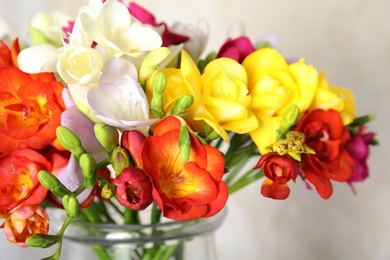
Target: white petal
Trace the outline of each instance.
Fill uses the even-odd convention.
[[[17,59],[19,67],[21,70],[27,73],[54,72],[56,72],[56,64],[61,53],[54,46],[47,44],[42,44],[27,48],[21,51]]]
[[[123,77],[127,75],[127,76],[131,76],[136,82],[138,79],[138,73],[136,68],[134,64],[127,60],[123,58],[112,58],[104,65],[103,70],[103,74],[100,81],[100,84],[114,84]]]

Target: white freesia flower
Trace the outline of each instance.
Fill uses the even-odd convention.
[[[171,27],[170,25],[170,30],[176,33],[190,37],[189,40],[184,43],[183,49],[187,51],[192,58],[196,61],[201,55],[206,46],[209,34],[209,27],[207,21],[200,21],[196,27],[192,24],[187,24],[179,22],[175,22]]]
[[[114,0],[107,0],[101,7],[97,14],[87,9],[80,11],[79,18],[81,29],[86,35],[104,49],[108,58],[125,56],[130,59],[139,57],[145,55],[145,53],[159,48],[162,44],[162,40],[160,35],[152,29],[144,25],[132,17],[131,16],[126,6]]]
[[[96,85],[99,80],[102,73],[103,63],[103,59],[98,51],[90,47],[65,45],[65,52],[61,54],[57,64],[57,70],[59,74],[65,83],[69,84],[92,85]]]
[[[154,123],[158,119],[149,119],[149,111],[148,102],[144,91],[139,84],[136,77],[136,69],[134,65],[126,59],[120,58],[113,58],[105,66],[105,70],[102,76],[101,84],[89,89],[86,94],[86,100],[89,107],[93,110],[96,117],[106,124],[117,128],[122,131],[129,130],[138,130],[147,136],[149,126]]]

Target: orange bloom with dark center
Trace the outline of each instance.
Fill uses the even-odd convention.
[[[2,227],[4,227],[5,235],[9,241],[22,247],[27,247],[26,240],[29,237],[38,234],[47,234],[49,230],[49,217],[45,210],[38,206],[25,206],[27,207],[22,207],[13,212],[6,220]]]
[[[209,217],[214,215],[222,209],[226,203],[228,195],[227,185],[221,180],[224,173],[224,159],[220,151],[211,146],[200,143],[195,136],[190,135],[190,156],[187,162],[181,158],[178,142],[181,123],[177,118],[171,116],[163,120],[157,124],[154,130],[154,135],[146,138],[142,147],[140,162],[142,168],[151,180],[153,185],[153,199],[162,210],[165,217],[177,220],[181,220],[196,219],[202,217]]]
[[[56,127],[60,125],[60,117],[62,112],[65,108],[61,95],[63,88],[62,84],[56,81],[53,75],[46,73],[31,75],[27,74],[12,66],[0,66],[0,139],[2,140],[0,144],[0,152],[7,153],[21,145],[29,147],[33,149],[41,149],[50,144],[60,147],[56,140]]]

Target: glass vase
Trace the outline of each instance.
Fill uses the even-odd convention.
[[[138,259],[169,260],[173,259],[178,260],[188,260],[192,259],[213,260],[218,259],[214,241],[214,231],[221,225],[226,214],[226,209],[211,218],[189,221],[166,221],[154,224],[146,225],[126,225],[100,224],[76,221],[70,225],[64,235],[64,238],[70,241],[66,255],[66,259],[80,259],[80,247],[94,251],[94,255],[88,256],[88,259],[107,259],[134,260]],[[79,249],[74,251],[71,246],[76,244]]]

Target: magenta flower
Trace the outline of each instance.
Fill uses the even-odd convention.
[[[246,36],[242,36],[233,40],[231,38],[227,39],[220,49],[217,55],[217,58],[223,57],[227,57],[235,60],[240,63],[250,54],[255,51],[254,47],[249,38],[245,37]]]
[[[352,184],[355,182],[361,182],[365,180],[369,175],[369,171],[367,163],[367,160],[369,156],[369,145],[374,138],[376,134],[371,132],[366,132],[366,126],[362,126],[358,134],[353,136],[346,145],[345,149],[355,161],[356,166],[349,180],[347,181],[351,187],[354,193],[356,192]]]
[[[169,30],[167,25],[164,23],[157,23],[155,17],[148,11],[137,4],[135,3],[130,3],[129,6],[129,10],[130,14],[144,24],[148,24],[153,26],[154,27],[164,26],[164,30],[162,34],[162,39],[163,43],[162,46],[167,47],[171,45],[178,45],[185,42],[189,40],[189,37],[175,33]]]

